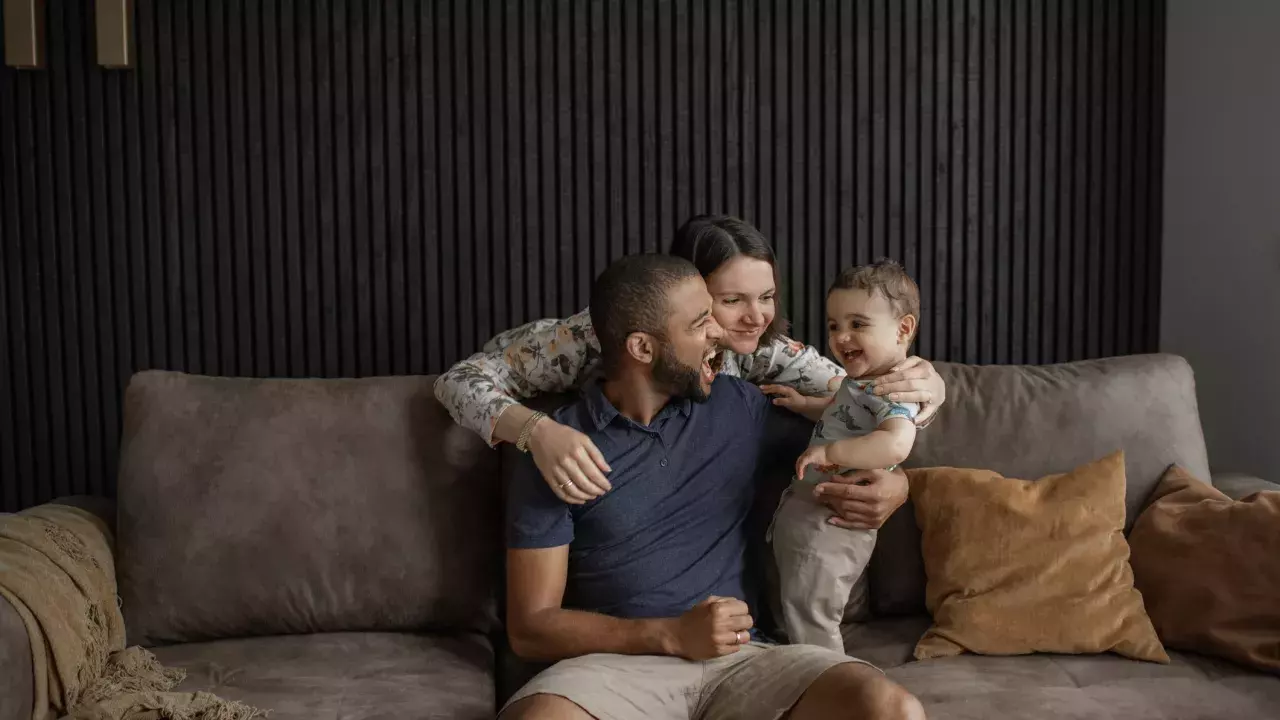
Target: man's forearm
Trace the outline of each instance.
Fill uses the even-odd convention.
[[[621,619],[597,613],[556,608],[540,612],[508,628],[512,648],[518,656],[530,660],[549,662],[596,653],[635,655],[675,655],[674,619]]]

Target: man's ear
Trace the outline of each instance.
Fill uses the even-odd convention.
[[[918,324],[918,318],[914,315],[908,314],[899,319],[898,339],[900,343],[905,343],[909,345],[914,337]]]
[[[626,339],[625,347],[628,355],[638,362],[647,365],[653,363],[657,357],[657,344],[649,334],[641,332],[632,332]]]

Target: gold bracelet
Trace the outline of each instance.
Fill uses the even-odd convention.
[[[523,426],[516,442],[516,448],[521,452],[528,453],[529,449],[528,445],[531,438],[531,434],[534,427],[540,420],[548,416],[544,413],[539,411],[535,411]]]

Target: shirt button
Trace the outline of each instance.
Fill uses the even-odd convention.
[[[665,467],[669,464],[667,458],[663,458],[660,462],[660,466]]]

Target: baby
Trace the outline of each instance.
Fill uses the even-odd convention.
[[[856,617],[866,610],[866,569],[876,541],[876,530],[847,530],[827,523],[832,511],[813,497],[813,487],[832,476],[853,470],[895,467],[909,456],[915,437],[918,404],[892,402],[870,393],[874,381],[905,360],[919,324],[919,290],[898,263],[886,260],[841,272],[827,293],[828,346],[848,374],[817,422],[808,448],[797,461],[795,478],[776,511],[770,533],[780,581],[782,620],[790,642],[818,645],[843,652],[840,624],[847,611]]]

